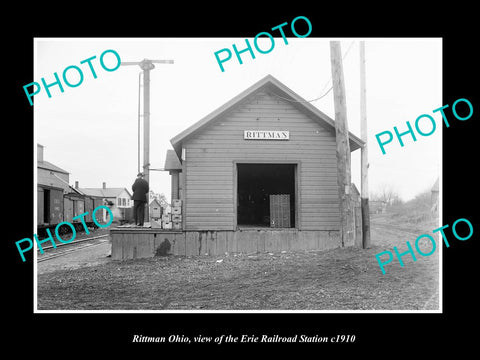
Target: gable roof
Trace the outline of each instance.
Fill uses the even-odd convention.
[[[206,116],[177,135],[170,140],[173,147],[178,157],[181,159],[182,143],[195,135],[206,127],[212,122],[224,115],[241,102],[248,97],[261,90],[266,90],[272,92],[278,96],[286,99],[292,101],[292,105],[312,119],[316,121],[321,125],[327,128],[331,128],[335,129],[335,121],[290,89],[270,74],[263,78],[233,98],[229,101]],[[363,147],[364,143],[360,138],[349,132],[350,146],[350,150],[353,151]]]
[[[153,204],[155,203],[159,206],[161,206],[161,203],[155,198],[154,198],[150,201],[149,206],[155,205]]]
[[[129,196],[131,197],[131,195],[129,191],[125,188],[80,188],[81,192],[82,192],[87,195],[92,196],[107,198],[115,198],[119,196],[123,191],[126,191]]]
[[[38,168],[42,168],[47,170],[54,171],[60,173],[68,174],[70,173],[65,170],[64,170],[57,166],[47,161],[37,161],[37,166]]]

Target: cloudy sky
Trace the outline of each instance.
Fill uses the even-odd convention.
[[[142,70],[137,66],[122,66],[111,73],[102,69],[98,59],[105,50],[114,49],[124,61],[140,61],[144,59],[175,60],[173,65],[157,65],[151,73],[151,129],[150,162],[152,168],[163,168],[166,151],[172,148],[169,140],[268,74],[272,75],[306,100],[318,98],[331,87],[329,38],[288,38],[288,45],[280,38],[275,38],[275,48],[268,54],[256,53],[255,59],[244,53],[242,66],[234,57],[224,64],[225,72],[221,72],[213,52],[236,45],[240,49],[244,48],[245,38],[87,38],[35,39],[34,81],[39,82],[44,78],[47,84],[54,81],[54,71],[61,77],[66,66],[75,65],[83,69],[84,81],[76,88],[65,87],[62,94],[57,85],[50,88],[52,97],[48,98],[44,88],[34,99],[35,141],[45,146],[44,159],[70,172],[70,184],[79,181],[81,187],[101,187],[103,181],[110,187],[131,187],[137,172],[138,73]],[[359,40],[365,40],[366,52],[368,135],[369,151],[369,185],[372,192],[388,185],[406,201],[431,187],[441,171],[441,115],[431,111],[442,106],[442,39],[340,38],[342,47],[349,129],[360,138]],[[437,122],[437,130],[429,137],[418,136],[415,143],[408,134],[403,137],[406,146],[401,147],[396,139],[386,147],[386,155],[382,155],[374,135],[397,126],[400,132],[407,130],[406,120],[413,125],[420,114],[430,114]],[[154,191],[170,197],[170,179],[167,172],[151,172],[150,186]],[[325,97],[311,103],[334,119],[333,94],[331,90]],[[352,153],[352,180],[360,189],[360,149]],[[92,62],[97,76],[95,80],[88,66],[79,62],[96,55]],[[108,67],[116,62],[111,53],[104,57]],[[70,82],[76,82],[75,71],[68,71]],[[426,123],[420,127],[427,133],[430,125]],[[259,43],[261,48],[268,48],[268,43]]]

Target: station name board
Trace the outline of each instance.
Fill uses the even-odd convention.
[[[267,131],[251,130],[244,130],[244,139],[247,140],[289,140],[289,131],[273,131],[265,130]]]

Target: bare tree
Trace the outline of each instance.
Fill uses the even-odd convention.
[[[167,202],[166,196],[162,193],[160,193],[158,197],[158,199],[162,207],[166,207],[171,205]]]
[[[380,185],[377,191],[371,193],[370,196],[371,201],[382,201],[389,205],[392,205],[396,203],[401,203],[403,202],[399,196],[396,190],[390,185],[384,183],[384,184]]]
[[[162,193],[156,193],[152,190],[150,190],[150,199],[154,199],[158,200],[161,206],[164,207],[170,206],[170,205],[167,201],[166,196]]]

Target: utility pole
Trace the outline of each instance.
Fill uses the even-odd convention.
[[[366,82],[365,59],[365,42],[360,40],[360,98],[361,132],[361,138],[365,143],[361,150],[361,200],[362,222],[362,243],[364,250],[370,246],[370,221],[369,204],[368,181],[368,171],[369,163],[368,165],[367,128],[366,101]]]
[[[143,98],[144,104],[144,125],[143,129],[144,133],[144,148],[143,171],[145,180],[149,183],[149,170],[150,162],[149,158],[150,154],[150,70],[153,70],[155,68],[154,63],[163,64],[172,64],[175,62],[172,60],[153,60],[145,59],[140,62],[121,62],[121,65],[139,65],[143,72],[143,78],[144,82],[143,86],[144,94]],[[145,210],[145,219],[148,223],[149,219],[149,208],[148,203]]]
[[[142,88],[141,81],[141,77],[143,74],[143,72],[139,72],[139,79],[138,100],[138,112],[137,117],[138,115],[137,134],[137,173],[141,172],[140,171],[140,151],[141,153],[140,147],[140,143],[141,139],[140,134],[140,126],[141,120],[140,122],[141,116],[140,108],[141,90],[141,86]]]
[[[354,226],[353,209],[351,205],[351,159],[347,118],[345,91],[340,41],[330,41],[331,67],[334,98],[335,119],[336,141],[337,169],[337,181],[339,190],[340,204],[340,234],[342,247],[354,245]]]

